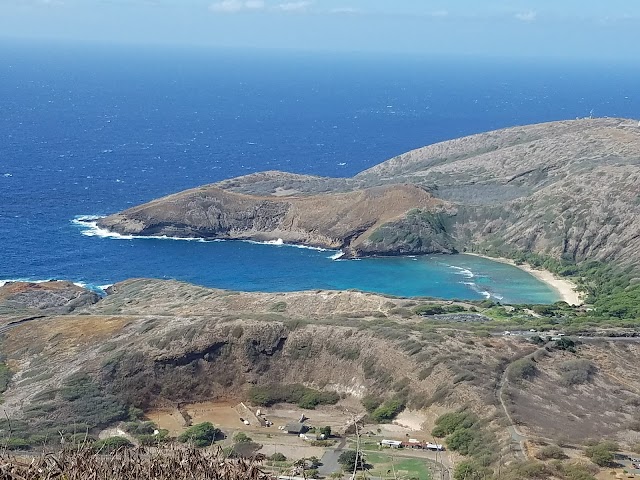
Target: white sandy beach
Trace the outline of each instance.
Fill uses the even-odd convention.
[[[472,255],[503,263],[509,264],[529,273],[541,281],[547,284],[557,291],[560,295],[562,300],[571,305],[582,305],[584,302],[581,293],[577,291],[577,286],[569,280],[557,276],[551,272],[546,270],[534,268],[527,264],[518,265],[512,260],[505,258],[497,258],[479,254],[465,252],[465,254]]]

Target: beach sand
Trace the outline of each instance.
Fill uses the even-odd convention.
[[[562,300],[571,305],[577,306],[584,303],[581,293],[577,291],[577,286],[569,280],[557,276],[551,272],[546,270],[534,268],[527,264],[518,265],[512,260],[506,258],[494,257],[473,253],[464,252],[468,255],[472,255],[507,264],[514,266],[532,275],[541,281],[547,284],[559,293]]]

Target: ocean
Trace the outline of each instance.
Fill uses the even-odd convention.
[[[435,256],[354,260],[335,260],[336,252],[242,242],[194,242],[159,239],[123,239],[101,235],[77,219],[109,214],[183,189],[257,171],[273,169],[327,176],[349,176],[398,154],[434,142],[508,126],[588,116],[640,117],[640,98],[637,93],[638,66],[524,60],[420,58],[416,57],[230,50],[135,48],[4,42],[0,44],[0,281],[66,279],[97,288],[132,277],[172,278],[212,287],[252,291],[288,291],[306,289],[355,289],[399,295],[473,299],[492,298],[507,302],[545,303],[559,300],[557,293],[528,274],[510,266],[470,256]]]

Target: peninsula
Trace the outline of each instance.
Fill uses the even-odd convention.
[[[635,120],[606,118],[573,120],[510,128],[443,142],[405,153],[349,178],[327,178],[272,171],[248,175],[184,191],[99,219],[99,227],[127,235],[275,241],[342,250],[347,257],[469,252],[489,253],[493,256],[513,256],[514,252],[527,252],[578,263],[590,259],[634,267],[639,263],[640,237],[640,128]]]

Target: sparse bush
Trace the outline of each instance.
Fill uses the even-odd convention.
[[[564,452],[563,449],[558,446],[552,445],[548,445],[537,452],[536,457],[541,460],[547,460],[552,459],[559,460],[567,458],[567,456]]]
[[[513,362],[508,369],[508,379],[515,383],[521,382],[523,380],[528,380],[532,378],[536,375],[538,371],[536,366],[534,362],[529,358],[523,358]]]
[[[559,350],[565,350],[574,353],[576,352],[576,345],[574,341],[569,338],[565,337],[563,337],[554,342],[553,348]]]
[[[153,422],[150,421],[146,422],[129,422],[125,424],[125,431],[135,436],[142,435],[152,435],[157,428],[157,426]]]
[[[361,402],[364,407],[369,414],[373,413],[382,403],[384,399],[371,395],[367,395],[362,398]]]
[[[277,302],[272,305],[271,306],[269,310],[273,312],[280,313],[282,313],[286,311],[287,307],[287,303],[283,301],[278,301],[280,302]]]
[[[287,458],[284,454],[278,452],[271,455],[270,460],[276,462],[284,462],[288,459]]]
[[[582,359],[578,359],[574,360],[570,360],[565,362],[560,365],[561,375],[561,384],[565,386],[570,386],[582,384],[589,382],[596,370],[594,365],[590,361]]]
[[[243,459],[253,458],[258,450],[260,450],[263,446],[259,444],[252,441],[247,442],[235,443],[228,453],[229,458],[245,458]]]

